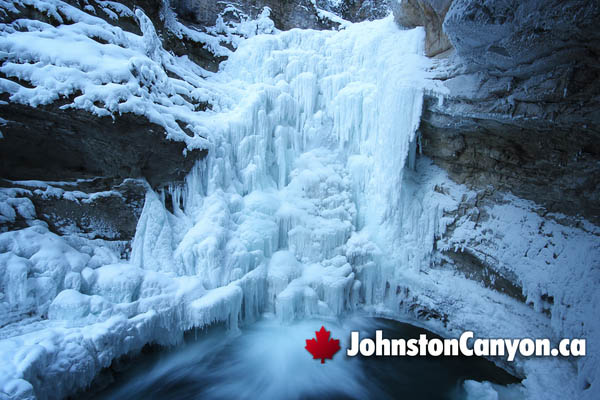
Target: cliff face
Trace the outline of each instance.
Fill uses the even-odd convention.
[[[550,211],[582,216],[597,223],[600,212],[600,194],[595,190],[600,180],[598,139],[600,115],[597,111],[600,104],[600,87],[597,64],[600,53],[597,24],[600,20],[600,5],[593,1],[510,2],[457,0],[452,2],[441,26],[438,18],[425,24],[429,36],[437,37],[442,29],[450,41],[455,53],[439,61],[437,68],[438,78],[449,92],[445,96],[427,95],[421,127],[424,152],[449,172],[453,179],[481,188],[491,185],[497,190],[510,192],[543,205]],[[421,1],[412,9],[414,13],[433,7],[437,2]]]
[[[171,4],[181,19],[201,27],[212,26],[220,14],[227,18],[235,18],[233,10],[237,9],[251,18],[256,18],[266,6],[270,9],[270,16],[274,23],[276,28],[282,30],[287,30],[295,28],[306,29],[330,29],[339,24],[335,22],[340,17],[348,21],[355,22],[382,18],[389,13],[388,0],[369,0],[365,1],[357,0],[332,1],[326,0],[265,0],[243,1],[230,4],[226,2],[216,2],[208,0],[172,0]],[[327,12],[332,18],[327,18]],[[230,12],[224,13],[227,8]]]
[[[86,110],[67,107],[82,92],[76,92],[66,96],[60,95],[56,101],[35,107],[10,100],[10,94],[5,91],[1,95],[0,114],[2,122],[0,141],[0,175],[3,179],[1,186],[10,190],[18,190],[33,203],[41,219],[47,223],[52,231],[60,234],[78,233],[94,239],[98,238],[118,242],[129,242],[133,237],[147,188],[146,181],[155,189],[183,179],[197,160],[205,157],[205,150],[187,149],[185,143],[168,139],[164,127],[151,122],[144,116],[128,112],[99,116]],[[163,38],[163,46],[174,53],[178,51],[193,54],[196,62],[208,68],[216,68],[220,59],[195,42],[177,42],[175,35],[166,28],[162,19],[160,2],[144,1],[123,1],[124,5],[132,9],[141,7],[154,22]],[[28,18],[55,26],[70,17],[68,9],[53,15],[32,3],[23,3],[2,11],[2,22],[10,22],[18,18]],[[113,9],[94,3],[86,11],[127,32],[141,35],[139,23],[133,15],[121,12],[116,5]],[[54,181],[51,186],[40,182],[38,190],[32,191],[18,182],[23,180]],[[16,77],[0,73],[0,77],[27,88],[32,88],[31,84]],[[68,196],[48,194],[54,190],[82,193],[86,201]],[[4,220],[0,230],[15,228]],[[84,7],[76,1],[70,1],[75,8]],[[207,105],[201,103],[196,106],[201,109]]]
[[[3,128],[4,137],[0,151],[0,174],[5,178],[13,180],[40,180],[51,181],[85,179],[99,176],[113,178],[145,178],[152,186],[157,187],[182,179],[192,166],[205,152],[196,150],[183,157],[185,143],[166,140],[163,128],[139,116],[127,114],[112,117],[99,117],[80,110],[63,110],[56,104],[35,108],[12,103],[0,104],[0,112],[11,117]]]
[[[412,0],[404,0],[402,1],[393,1],[391,5],[396,22],[402,27],[411,28],[419,26],[425,27],[427,34],[426,38],[425,51],[427,56],[432,57],[442,53],[450,49],[452,45],[442,27],[444,19],[453,0],[432,0],[428,1]]]
[[[600,182],[600,85],[598,63],[600,56],[599,42],[600,4],[594,1],[488,1],[456,0],[443,3],[449,8],[439,8],[440,2],[432,0],[406,1],[395,8],[396,21],[405,26],[425,25],[429,55],[434,56],[432,70],[442,90],[426,93],[420,127],[422,152],[447,172],[450,178],[473,189],[475,195],[463,198],[457,210],[446,215],[452,220],[443,238],[438,241],[439,258],[433,263],[442,269],[449,269],[527,304],[551,318],[554,331],[563,336],[578,334],[593,341],[597,334],[589,321],[573,322],[573,305],[586,301],[582,296],[564,294],[569,285],[584,285],[597,264],[592,255],[597,253],[598,224],[600,220],[600,193],[597,189]],[[591,244],[587,257],[574,264],[576,252],[568,256],[560,240],[579,236]],[[591,362],[577,364],[582,393],[593,397],[595,373]],[[563,273],[582,270],[580,279]],[[448,46],[435,47],[445,35]]]

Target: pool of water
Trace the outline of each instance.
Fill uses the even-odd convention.
[[[487,381],[494,383],[500,398],[519,398],[518,380],[486,359],[473,357],[346,357],[351,330],[361,330],[361,337],[374,337],[375,329],[382,329],[386,338],[417,338],[424,332],[430,338],[436,335],[423,329],[407,324],[377,318],[353,317],[340,322],[310,320],[282,326],[277,320],[266,317],[260,321],[243,329],[241,334],[233,335],[222,327],[213,327],[189,336],[184,344],[173,349],[165,349],[136,357],[127,369],[114,375],[114,381],[105,390],[84,396],[95,400],[114,399],[160,399],[165,400],[188,399],[370,399],[459,399],[486,398],[490,385],[472,388],[466,393],[464,380]],[[331,332],[331,338],[340,339],[341,350],[323,364],[311,356],[305,348],[306,340],[315,337],[315,332],[323,325]]]

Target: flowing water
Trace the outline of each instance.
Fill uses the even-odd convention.
[[[388,320],[360,317],[353,317],[338,323],[329,321],[311,320],[282,325],[274,318],[266,317],[245,329],[241,335],[232,335],[223,327],[214,327],[189,337],[185,344],[177,348],[150,353],[136,359],[131,368],[116,374],[114,384],[108,389],[94,396],[93,400],[112,399],[156,399],[171,400],[194,399],[255,399],[333,399],[342,398],[365,399],[448,399],[453,400],[471,398],[463,388],[463,380],[489,381],[503,385],[511,384],[519,381],[482,357],[346,357],[350,330],[361,330],[361,336],[373,336],[375,329],[382,329],[385,337],[400,338],[417,338],[424,332],[430,338],[435,336],[431,332],[403,323]],[[340,339],[341,350],[323,364],[318,360],[314,360],[304,347],[306,339],[313,338],[323,324],[331,333],[331,337]]]

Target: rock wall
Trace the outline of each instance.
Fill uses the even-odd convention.
[[[440,14],[430,14],[437,2],[432,0],[405,0],[396,10],[396,20],[407,26],[422,25],[426,28],[430,55],[435,55],[433,73],[442,89],[426,94],[420,127],[422,152],[449,173],[450,178],[473,189],[477,195],[462,199],[459,209],[446,215],[454,220],[437,244],[439,257],[434,262],[435,268],[450,270],[478,283],[527,304],[551,321],[554,334],[560,337],[586,337],[592,347],[598,341],[598,330],[590,314],[575,315],[574,309],[596,309],[597,300],[586,276],[595,276],[599,251],[600,193],[597,189],[600,183],[600,117],[599,42],[600,4],[596,1],[499,1],[453,0],[443,20]],[[593,384],[597,366],[593,360],[576,363],[580,391],[576,398],[597,398],[597,385]],[[452,46],[442,54],[430,52],[442,30]],[[585,250],[563,253],[583,242],[590,244]]]
[[[600,115],[599,44],[600,2],[584,0],[556,1],[404,0],[394,8],[397,21],[404,26],[425,25],[429,55],[435,55],[433,73],[441,87],[439,91],[426,93],[420,129],[422,153],[446,170],[451,178],[474,189],[478,196],[463,201],[446,233],[446,240],[460,242],[460,246],[441,250],[440,267],[453,269],[467,277],[528,304],[537,303],[537,309],[549,314],[558,312],[553,305],[553,296],[559,285],[549,290],[542,281],[553,279],[555,272],[543,271],[527,285],[523,278],[507,271],[506,265],[513,264],[519,268],[544,260],[543,253],[563,239],[544,232],[547,226],[581,230],[597,237],[596,225],[600,224],[600,145]],[[530,201],[537,206],[528,209],[539,217],[538,228],[518,238],[525,243],[548,240],[535,251],[526,250],[508,264],[483,249],[487,240],[472,231],[491,219],[510,221],[509,215],[489,216],[485,210],[503,209],[507,195],[514,201]],[[556,271],[567,269],[570,261],[562,258],[560,251],[556,250],[543,263]],[[510,226],[488,232],[494,239],[488,242],[500,246],[507,241]],[[448,38],[449,48],[442,54],[430,50],[442,33]],[[516,242],[506,245],[502,253],[508,254],[520,246]],[[525,232],[530,221],[513,221]],[[541,287],[542,293],[532,295],[531,286]],[[593,271],[594,265],[588,261],[582,268]],[[465,237],[453,240],[458,229]]]
[[[450,49],[452,45],[442,27],[444,19],[453,0],[431,0],[427,1],[417,0],[394,0],[391,5],[396,22],[402,27],[411,28],[422,26],[426,28],[426,39],[425,50],[427,56],[432,57],[440,54]]]
[[[77,233],[92,239],[100,238],[111,241],[130,241],[133,237],[147,188],[144,179],[155,189],[183,180],[196,161],[204,157],[207,151],[186,149],[186,143],[168,140],[163,127],[152,123],[142,116],[129,113],[100,117],[83,110],[62,107],[75,97],[62,98],[50,104],[34,107],[10,101],[8,93],[1,93],[0,116],[2,120],[0,146],[0,186],[9,190],[17,189],[23,197],[30,199],[41,219],[45,221],[53,232],[60,234]],[[180,41],[164,25],[161,15],[161,1],[122,1],[129,9],[142,8],[153,21],[163,38],[163,46],[174,53],[189,53],[198,64],[208,69],[216,69],[220,60],[197,43]],[[131,15],[123,14],[116,17],[97,3],[86,4],[76,1],[69,1],[75,7],[88,7],[87,11],[124,30],[141,35],[138,21]],[[32,5],[18,6],[16,15],[9,9],[4,10],[1,18],[4,23],[18,18],[29,18],[56,25],[60,16],[41,12]],[[17,182],[24,180],[45,181],[33,189]],[[0,223],[0,230],[14,229],[13,223]],[[28,83],[0,74],[4,78],[28,87]],[[76,196],[64,196],[63,192],[76,193]]]
[[[197,150],[190,152],[184,157],[185,143],[166,140],[163,128],[137,115],[128,114],[112,117],[98,117],[83,110],[65,110],[60,108],[60,102],[34,108],[13,103],[0,104],[0,113],[8,118],[2,130],[3,137],[0,147],[0,176],[13,180],[42,180],[51,181],[85,179],[99,176],[111,178],[145,178],[153,187],[159,187],[167,183],[183,179],[196,160],[205,153]]]
[[[487,1],[455,0],[451,2],[406,0],[395,8],[397,22],[409,26],[422,24],[426,27],[429,47],[444,31],[453,50],[436,62],[435,74],[448,92],[444,95],[430,93],[426,97],[422,122],[423,152],[448,171],[453,179],[480,188],[491,186],[497,190],[510,192],[543,205],[549,211],[581,216],[597,223],[600,212],[600,197],[595,189],[600,181],[598,136],[600,96],[598,31],[596,27],[600,20],[600,5],[594,1]],[[450,5],[444,18],[443,10]]]
[[[382,18],[389,13],[388,0],[345,0],[337,2],[332,2],[328,0],[260,0],[248,1],[216,2],[208,0],[171,0],[172,6],[182,20],[200,27],[212,26],[220,15],[230,16],[224,10],[235,8],[252,18],[256,18],[266,6],[272,11],[270,15],[277,29],[286,30],[295,28],[306,29],[330,29],[338,24],[322,15],[318,10],[323,10],[348,21],[355,22]]]

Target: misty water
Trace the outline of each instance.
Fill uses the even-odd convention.
[[[149,352],[133,359],[123,371],[113,374],[114,381],[105,390],[88,396],[96,400],[107,399],[224,399],[228,398],[301,399],[364,399],[369,398],[386,399],[446,399],[453,400],[478,397],[469,396],[462,386],[465,380],[487,381],[502,385],[509,385],[519,381],[486,359],[475,357],[346,357],[351,330],[361,330],[361,337],[374,336],[375,329],[382,329],[385,337],[411,339],[425,333],[429,338],[437,337],[430,332],[408,324],[376,318],[353,317],[340,322],[309,320],[282,325],[277,319],[266,317],[259,322],[244,328],[241,334],[233,335],[220,325],[189,334],[184,344],[175,348]],[[313,338],[323,324],[331,333],[332,338],[340,339],[341,350],[331,359],[322,364],[311,356],[304,347],[306,339]]]

